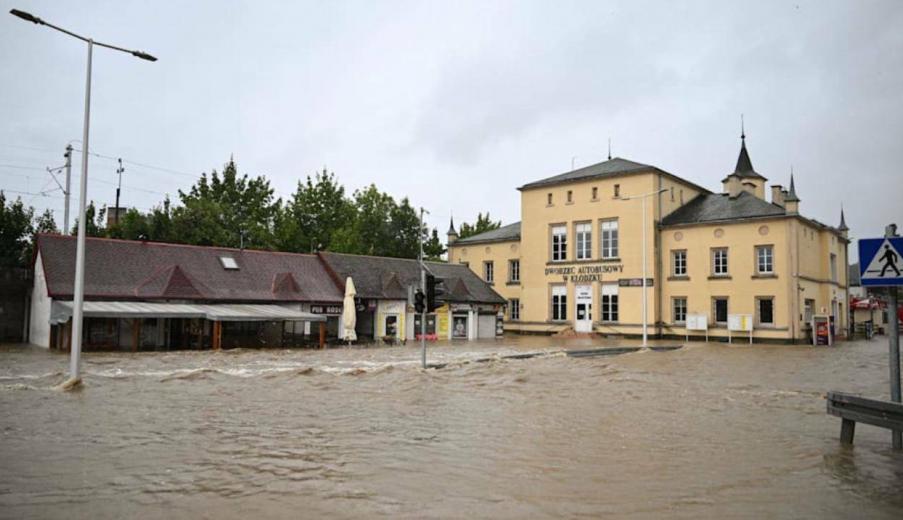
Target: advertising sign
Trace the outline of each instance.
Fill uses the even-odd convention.
[[[729,343],[732,342],[731,332],[749,332],[749,342],[752,343],[753,316],[748,314],[732,314],[728,316],[728,321]]]
[[[812,320],[813,340],[813,345],[820,346],[828,346],[832,345],[833,339],[831,334],[830,317],[825,315],[815,315]]]

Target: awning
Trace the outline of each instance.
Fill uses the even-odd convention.
[[[318,322],[327,321],[324,315],[314,314],[278,305],[266,304],[189,304],[112,301],[89,301],[83,303],[83,313],[85,317],[111,318],[199,318],[214,321],[297,321]],[[50,319],[50,324],[57,324],[69,321],[73,312],[73,301],[53,301]]]

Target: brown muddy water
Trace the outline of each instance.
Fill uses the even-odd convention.
[[[651,518],[903,518],[903,455],[890,450],[890,432],[860,425],[853,449],[838,445],[840,420],[826,415],[823,393],[834,389],[887,398],[887,339],[842,344],[837,348],[739,346],[692,344],[673,352],[640,352],[611,357],[573,359],[564,356],[472,363],[463,362],[495,353],[602,346],[602,341],[512,338],[484,343],[431,346],[430,360],[450,363],[446,369],[421,371],[415,347],[313,351],[286,350],[120,354],[91,352],[84,356],[85,388],[68,394],[51,388],[64,379],[67,356],[34,348],[0,347],[0,515],[4,518],[563,518],[586,517]]]

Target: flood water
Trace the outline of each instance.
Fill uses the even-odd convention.
[[[839,446],[840,420],[825,414],[824,392],[837,389],[885,399],[888,395],[887,338],[843,344],[836,348],[688,344],[682,350],[575,359],[560,355],[531,359],[466,363],[489,354],[614,345],[611,341],[516,337],[493,342],[430,346],[430,361],[450,362],[446,369],[421,371],[416,347],[316,351],[288,350],[116,354],[91,352],[84,356],[85,388],[71,393],[54,390],[67,371],[67,355],[32,348],[0,348],[0,515],[4,518],[560,518],[589,517],[650,518],[903,518],[903,455],[890,450],[890,432],[860,424],[852,449]]]

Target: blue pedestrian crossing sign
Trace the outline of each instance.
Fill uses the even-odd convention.
[[[903,242],[903,238],[877,238],[875,239],[860,239],[858,247],[861,282],[863,286],[888,286],[903,285]]]

